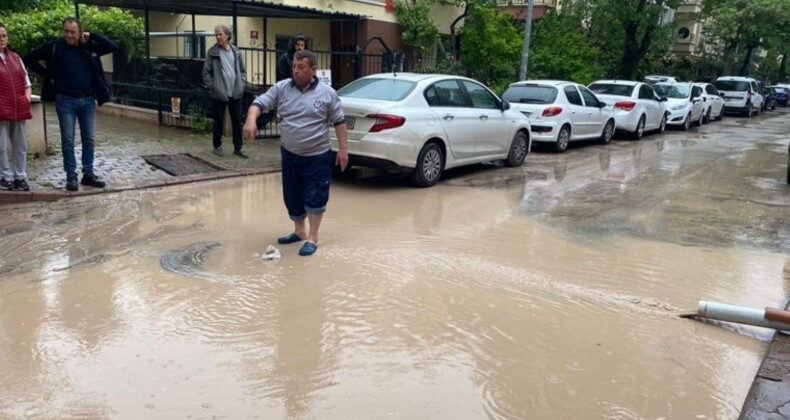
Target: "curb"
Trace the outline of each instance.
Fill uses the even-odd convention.
[[[739,419],[744,420],[769,419],[790,419],[790,336],[778,330],[774,335],[743,405]],[[785,308],[790,310],[790,301]]]
[[[34,189],[30,191],[8,191],[0,190],[0,205],[34,202],[51,202],[66,198],[89,196],[107,193],[116,193],[125,191],[164,187],[206,181],[265,174],[279,172],[279,170],[269,169],[261,170],[226,170],[209,173],[197,174],[175,177],[162,181],[158,181],[136,185],[128,185],[101,189],[81,186],[81,190],[70,192],[60,189]]]

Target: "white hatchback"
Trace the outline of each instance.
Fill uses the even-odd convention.
[[[595,81],[587,87],[594,92],[599,99],[612,106],[616,123],[616,129],[629,133],[632,138],[640,140],[645,132],[655,130],[661,133],[665,130],[667,121],[666,99],[659,96],[650,84],[633,81],[610,80]]]
[[[653,86],[656,92],[663,97],[667,97],[668,119],[667,124],[679,126],[684,130],[688,130],[693,122],[702,125],[703,111],[702,88],[689,83],[659,83]]]
[[[555,152],[564,152],[571,141],[597,139],[603,144],[608,144],[611,140],[615,127],[615,123],[612,111],[589,90],[585,87],[576,83],[564,81],[531,80],[512,83],[504,93],[503,98],[511,103],[514,110],[520,111],[530,119],[533,141],[553,143]]]
[[[719,92],[713,84],[709,83],[694,83],[702,89],[703,107],[703,123],[709,123],[712,118],[716,120],[721,120],[724,115],[724,100]]]
[[[383,73],[359,78],[338,91],[349,132],[348,146],[350,166],[360,166],[407,169],[412,173],[412,180],[418,187],[429,187],[437,182],[445,169],[488,161],[501,160],[508,166],[521,166],[531,146],[529,120],[521,113],[510,109],[508,102],[502,100],[481,83],[469,78],[439,74]],[[334,153],[338,150],[337,134],[331,129],[331,147]]]

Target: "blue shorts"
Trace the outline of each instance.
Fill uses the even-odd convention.
[[[284,202],[291,220],[302,220],[309,214],[317,214],[325,212],[329,196],[329,191],[331,172],[331,150],[318,155],[308,156],[302,156],[292,153],[281,147],[282,165],[282,182]]]

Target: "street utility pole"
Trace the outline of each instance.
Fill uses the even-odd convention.
[[[528,0],[526,21],[524,38],[524,42],[522,48],[520,72],[519,73],[519,80],[526,80],[527,74],[528,61],[530,40],[532,23],[532,16],[534,4],[534,0]]]

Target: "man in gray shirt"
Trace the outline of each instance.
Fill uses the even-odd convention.
[[[256,119],[263,113],[277,107],[282,118],[281,127],[282,183],[284,201],[290,218],[294,223],[294,233],[278,238],[279,245],[305,241],[299,251],[302,256],[312,255],[318,248],[318,232],[328,200],[331,170],[331,156],[329,124],[334,125],[339,147],[335,162],[343,172],[348,164],[347,127],[338,96],[332,88],[319,82],[315,76],[317,65],[315,54],[304,49],[295,53],[293,60],[293,77],[279,82],[254,100],[248,111],[243,131],[246,138],[254,139],[257,133]],[[309,221],[309,230],[305,220]]]
[[[224,25],[217,25],[215,29],[216,45],[208,50],[202,73],[204,84],[210,89],[213,102],[213,139],[214,153],[219,156],[223,155],[221,138],[224,130],[225,109],[227,108],[229,112],[232,128],[234,155],[243,158],[249,158],[242,150],[242,129],[241,125],[242,111],[241,102],[246,80],[246,68],[242,57],[237,47],[231,44],[232,35],[230,29]]]

